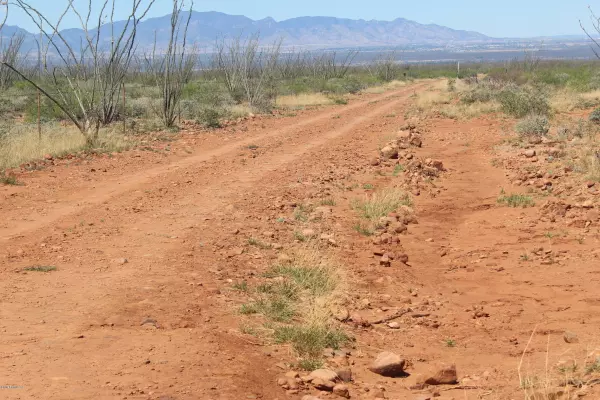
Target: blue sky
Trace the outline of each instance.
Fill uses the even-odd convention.
[[[343,0],[196,0],[194,9],[200,11],[219,11],[231,14],[245,15],[254,19],[259,19],[269,16],[279,20],[300,16],[330,16],[352,18],[391,20],[400,17],[410,19],[422,23],[434,23],[457,29],[474,30],[494,37],[522,37],[573,34],[580,34],[579,19],[589,22],[588,4],[595,8],[600,15],[600,0],[595,5],[593,0],[497,0],[493,1],[477,0],[371,0],[367,1]],[[61,7],[66,4],[66,0],[27,0],[50,18],[57,18]],[[9,25],[17,25],[33,31],[33,26],[26,16],[13,9],[9,16]],[[170,0],[157,0],[149,16],[161,16],[169,13],[171,9]],[[131,4],[131,0],[118,0],[118,13],[121,18],[126,16],[127,5]],[[63,27],[76,27],[77,20],[72,16],[64,21]],[[74,0],[83,6],[87,5],[87,0]],[[99,4],[101,0],[92,0],[94,4]]]

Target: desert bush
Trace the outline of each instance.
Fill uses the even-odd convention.
[[[204,126],[208,128],[217,128],[221,127],[220,119],[224,116],[224,110],[220,109],[208,107],[209,108],[202,108],[199,113],[196,121],[200,123]]]
[[[477,85],[472,89],[468,91],[464,92],[460,95],[460,102],[467,104],[472,104],[477,102],[481,102],[483,103],[491,101],[495,98],[495,94],[496,95],[492,89],[486,85]]]
[[[448,92],[455,92],[456,90],[456,79],[452,78],[449,78],[447,82],[447,88]]]
[[[592,123],[600,124],[600,108],[595,108],[597,109],[593,110],[589,117],[589,121],[594,122]]]
[[[519,87],[512,85],[504,88],[496,97],[500,104],[503,112],[511,116],[518,118],[522,118],[530,114],[543,115],[548,115],[551,109],[546,94],[541,89],[537,89],[525,87]]]
[[[156,110],[161,106],[159,104],[160,100],[155,98],[147,97],[141,97],[129,100],[126,104],[126,111],[127,117],[132,118],[147,118],[151,116],[151,114],[156,114]]]
[[[542,136],[547,134],[550,128],[550,123],[547,117],[538,115],[530,115],[520,120],[516,125],[515,129],[520,136]]]

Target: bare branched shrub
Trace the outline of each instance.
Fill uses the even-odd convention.
[[[132,0],[129,15],[118,27],[114,22],[116,0],[104,0],[100,5],[100,10],[97,17],[92,18],[92,4],[90,0],[84,13],[75,7],[74,0],[67,0],[67,4],[57,21],[51,21],[40,11],[25,0],[15,0],[11,4],[23,11],[39,29],[44,39],[42,43],[43,63],[42,73],[37,77],[28,77],[19,67],[4,60],[1,63],[38,89],[70,119],[84,136],[88,145],[93,145],[97,140],[100,126],[112,122],[117,116],[120,89],[133,58],[137,28],[141,20],[147,13],[156,0],[148,0],[145,6],[142,0]],[[76,48],[60,28],[61,23],[69,13],[74,14],[84,33],[79,46]]]
[[[173,127],[178,114],[178,109],[182,96],[184,87],[190,80],[198,61],[198,55],[195,47],[189,48],[187,41],[187,33],[192,14],[193,0],[191,3],[186,22],[181,20],[181,13],[184,6],[184,0],[173,0],[173,11],[171,18],[169,43],[164,54],[157,54],[156,40],[151,54],[144,57],[145,64],[147,71],[152,77],[155,85],[162,89],[162,100],[159,112],[166,127]]]
[[[25,37],[23,34],[15,34],[7,41],[3,40],[1,29],[0,30],[0,62],[5,62],[11,65],[15,65],[20,69],[24,68],[25,57],[22,55],[21,50]],[[0,64],[0,89],[5,90],[12,86],[14,82],[18,79],[18,75],[9,68],[2,64]]]
[[[267,110],[272,107],[275,96],[274,84],[280,55],[281,40],[270,46],[262,47],[260,44],[259,35],[256,34],[244,40],[241,36],[229,41],[223,38],[217,41],[214,52],[213,67],[217,70],[224,81],[228,91],[233,100],[239,103],[245,101],[253,108],[260,110]]]
[[[350,50],[344,55],[339,55],[337,51],[328,51],[321,54],[313,55],[309,65],[313,76],[325,79],[329,79],[336,78],[340,79],[346,76],[354,60],[358,54],[358,51],[354,50]]]
[[[389,82],[395,79],[400,75],[401,71],[401,67],[398,62],[399,56],[396,50],[392,52],[380,54],[371,64],[367,66],[370,74],[380,80],[385,82]]]

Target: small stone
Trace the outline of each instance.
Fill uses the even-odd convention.
[[[370,165],[373,166],[377,166],[381,163],[380,162],[379,158],[373,158],[372,160],[371,158]]]
[[[385,254],[381,257],[380,261],[380,265],[384,267],[389,267],[391,266],[391,262],[390,257],[386,254]]]
[[[312,380],[312,384],[317,390],[328,391],[332,391],[335,386],[335,384],[331,381],[324,380],[319,378],[316,378]]]
[[[353,379],[353,375],[351,370],[349,369],[339,369],[341,370],[337,370],[336,372],[339,378],[344,382],[351,382]]]
[[[343,308],[335,312],[334,317],[337,320],[341,322],[343,322],[347,321],[350,317],[349,311],[347,309],[343,309]]]
[[[228,258],[232,258],[243,254],[244,253],[244,249],[240,247],[237,247],[230,250],[227,255]]]
[[[278,260],[283,263],[287,263],[291,261],[291,257],[290,257],[286,254],[282,253],[278,255]]]
[[[455,365],[448,365],[441,368],[432,376],[425,380],[425,383],[431,385],[449,385],[456,384],[458,381],[456,367]]]
[[[288,384],[288,380],[285,378],[280,378],[277,380],[277,384],[280,386],[287,386]]]
[[[397,355],[393,353],[389,352],[381,352],[377,357],[369,368],[370,371],[377,374],[388,377],[396,377],[405,375],[404,369],[406,361]]]
[[[563,337],[565,342],[571,344],[577,343],[579,342],[579,338],[578,337],[575,333],[568,331],[566,331]]]
[[[392,329],[398,329],[400,328],[400,324],[399,323],[394,321],[395,322],[392,322],[388,323],[388,327]]]
[[[302,231],[302,235],[308,238],[312,238],[312,237],[316,236],[316,232],[312,229],[305,229]]]
[[[523,153],[527,158],[531,158],[535,156],[536,156],[536,151],[532,149],[528,150],[527,150]]]
[[[302,400],[322,400],[319,397],[311,396],[312,395],[307,395],[302,397]]]
[[[126,258],[118,258],[120,259],[116,259],[115,262],[120,265],[123,265],[128,263],[128,259]]]
[[[289,371],[285,374],[286,378],[293,378],[291,379],[299,378],[300,374],[296,371]]]
[[[349,390],[347,385],[341,384],[337,384],[339,385],[335,385],[333,389],[333,393],[338,396],[345,398],[350,398]]]
[[[397,147],[388,145],[388,146],[383,147],[381,150],[381,154],[384,159],[394,159],[398,157],[398,149]]]
[[[147,318],[143,320],[140,325],[143,326],[151,326],[158,327],[158,324],[156,320],[152,318]]]
[[[334,371],[327,369],[318,369],[314,371],[312,371],[308,376],[314,379],[320,379],[324,381],[330,381],[334,382],[339,378],[335,371]]]
[[[407,264],[409,260],[409,258],[407,254],[401,253],[396,255],[396,260],[397,260],[403,263],[403,264]]]

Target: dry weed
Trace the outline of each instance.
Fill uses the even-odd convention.
[[[281,108],[287,108],[294,109],[301,108],[309,106],[324,105],[329,105],[334,104],[334,100],[321,93],[306,93],[304,94],[283,96],[279,96],[276,100],[276,105]]]
[[[32,160],[41,159],[46,155],[58,156],[82,150],[86,147],[85,138],[76,128],[70,126],[64,127],[57,123],[43,125],[41,139],[39,138],[36,125],[14,125],[9,132],[0,138],[0,169],[15,167],[21,164]],[[131,142],[120,133],[115,132],[111,127],[100,130],[99,147],[111,151],[123,150],[131,146]]]

